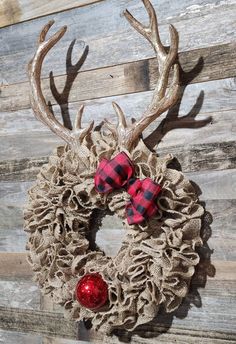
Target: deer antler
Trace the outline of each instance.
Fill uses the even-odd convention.
[[[171,24],[169,28],[170,32],[170,47],[168,53],[162,44],[160,39],[157,20],[155,11],[149,0],[142,0],[149,16],[150,23],[147,27],[144,26],[132,16],[127,9],[124,13],[125,17],[133,27],[149,41],[155,50],[158,63],[159,77],[153,96],[151,103],[146,111],[145,111],[140,120],[132,124],[127,125],[124,114],[119,106],[115,102],[113,105],[118,117],[118,124],[116,127],[106,120],[106,125],[118,139],[118,143],[130,150],[135,143],[139,138],[141,134],[147,126],[164,112],[175,104],[178,100],[179,88],[179,68],[177,63],[175,63],[176,57],[178,53],[178,34],[175,28]],[[170,71],[173,67],[173,77],[168,90],[167,89]]]
[[[70,145],[76,147],[79,142],[92,130],[93,126],[93,122],[86,128],[82,129],[81,124],[81,119],[83,112],[84,106],[81,106],[76,118],[75,122],[75,126],[73,130],[71,130],[65,127],[55,118],[54,114],[50,110],[47,104],[43,95],[40,81],[42,65],[44,59],[49,50],[62,38],[66,31],[67,27],[65,26],[63,27],[57,32],[47,40],[45,41],[46,35],[50,28],[54,23],[54,21],[50,21],[42,30],[39,36],[38,42],[38,46],[35,54],[33,58],[30,62],[28,66],[29,81],[30,85],[30,90],[31,104],[35,114],[36,118],[43,122],[47,126],[57,135],[60,137]]]

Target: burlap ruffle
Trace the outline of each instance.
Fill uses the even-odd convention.
[[[173,157],[169,155],[161,159],[148,150],[141,140],[138,145],[131,153],[127,152],[134,164],[137,178],[149,177],[161,184],[163,191],[157,201],[159,209],[158,213],[143,225],[128,225],[125,216],[125,205],[130,196],[125,191],[120,190],[104,196],[97,193],[94,187],[94,177],[98,164],[102,157],[111,158],[119,152],[116,142],[109,136],[104,136],[99,132],[93,132],[91,136],[85,140],[76,153],[65,146],[58,148],[47,165],[43,166],[37,178],[36,184],[29,190],[29,199],[24,213],[25,229],[29,235],[27,247],[29,251],[29,260],[35,275],[35,279],[43,292],[51,295],[54,301],[64,306],[67,316],[76,320],[84,318],[91,320],[95,329],[101,329],[108,334],[117,327],[132,330],[137,326],[151,320],[156,314],[161,303],[169,313],[177,308],[188,291],[189,282],[194,272],[194,267],[199,261],[199,257],[195,250],[196,245],[201,245],[200,231],[203,209],[191,184],[181,172],[168,168],[167,165]],[[92,224],[96,221],[97,208],[114,212],[122,219],[127,230],[127,234],[118,253],[114,258],[108,257],[98,247],[95,251],[90,248],[89,234]],[[96,312],[81,307],[75,298],[75,287],[79,279],[87,272],[100,272],[109,287],[109,305]]]

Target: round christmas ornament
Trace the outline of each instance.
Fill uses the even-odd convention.
[[[74,320],[90,319],[94,328],[109,334],[116,328],[122,328],[130,331],[139,325],[147,322],[156,316],[161,304],[167,312],[172,312],[177,308],[187,293],[191,278],[199,261],[196,246],[202,243],[200,236],[202,209],[194,189],[189,180],[180,172],[168,167],[173,157],[169,155],[160,158],[146,147],[141,137],[143,130],[160,115],[177,102],[179,91],[179,69],[176,60],[178,52],[178,34],[174,27],[170,24],[170,48],[166,49],[160,40],[155,12],[149,0],[142,0],[150,18],[149,26],[145,27],[126,10],[124,14],[132,26],[150,42],[156,53],[159,76],[150,106],[136,123],[128,124],[120,107],[115,102],[113,105],[118,117],[117,127],[107,121],[97,129],[93,129],[93,122],[86,128],[81,128],[82,106],[79,110],[73,131],[65,128],[54,116],[47,105],[42,93],[40,78],[42,63],[47,53],[60,39],[66,31],[65,26],[46,41],[46,35],[53,22],[45,26],[40,34],[37,51],[29,66],[29,75],[32,107],[36,116],[56,134],[66,141],[66,145],[57,148],[47,164],[42,167],[35,184],[29,191],[29,198],[24,214],[25,226],[28,236],[29,261],[34,272],[34,278],[38,283],[43,293],[50,295],[54,301],[64,306],[66,316]],[[92,248],[89,234],[94,223],[99,225],[101,213],[114,213],[122,220],[127,232],[119,251],[115,257],[109,257],[98,247]]]

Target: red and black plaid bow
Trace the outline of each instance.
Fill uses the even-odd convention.
[[[161,190],[161,186],[149,178],[142,180],[133,177],[134,171],[134,167],[128,156],[123,152],[121,152],[111,160],[103,159],[100,163],[96,172],[95,179],[95,184],[96,190],[100,193],[109,193],[115,189],[126,188],[127,192],[130,194],[131,198],[126,207],[127,219],[129,224],[137,224],[142,223],[145,219],[154,215],[157,211],[157,207],[155,200]]]

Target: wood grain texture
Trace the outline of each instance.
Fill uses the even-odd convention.
[[[55,12],[54,14],[0,29],[0,140],[1,144],[0,161],[0,326],[0,342],[7,344],[74,344],[75,338],[80,343],[120,343],[117,337],[104,337],[103,333],[95,333],[62,318],[61,307],[53,305],[46,296],[40,298],[40,311],[35,309],[39,307],[39,291],[31,280],[32,273],[26,261],[25,243],[26,235],[23,231],[23,220],[22,209],[26,199],[27,189],[33,184],[40,167],[46,162],[53,148],[62,143],[58,138],[34,118],[29,104],[26,65],[34,53],[37,36],[42,26],[51,18],[56,20],[52,33],[62,25],[68,24],[68,32],[45,60],[43,71],[43,87],[47,100],[51,101],[55,115],[61,120],[60,109],[52,95],[49,83],[49,72],[53,69],[55,83],[59,90],[63,89],[66,76],[65,67],[71,56],[74,64],[84,49],[85,43],[89,44],[89,52],[74,83],[67,86],[69,104],[61,97],[61,108],[69,113],[73,122],[75,114],[82,103],[86,105],[84,125],[93,119],[99,124],[105,116],[115,122],[115,116],[110,103],[114,100],[120,104],[129,119],[139,117],[150,101],[157,76],[157,68],[152,47],[127,24],[122,12],[126,7],[141,21],[148,22],[141,0],[105,0],[84,7],[82,2],[97,2],[92,0],[64,1],[50,2],[30,0],[3,0],[0,4],[0,26]],[[217,344],[236,343],[236,238],[235,234],[236,184],[235,148],[236,130],[236,81],[235,77],[236,65],[236,0],[185,0],[181,1],[161,0],[152,0],[158,14],[161,37],[167,46],[169,41],[168,24],[173,23],[180,33],[180,61],[184,71],[181,72],[183,95],[179,105],[153,123],[144,133],[149,145],[158,144],[157,152],[161,155],[172,152],[178,158],[187,177],[196,183],[200,198],[213,221],[204,235],[208,238],[207,244],[200,250],[201,260],[188,295],[178,311],[170,315],[160,314],[153,322],[138,329],[132,337],[121,331],[117,333],[122,341],[137,344],[171,343],[188,344],[198,343]],[[114,217],[106,217],[102,228],[97,234],[97,243],[108,253],[116,253],[126,232]]]
[[[158,149],[159,156],[163,156],[170,153],[177,158],[181,166],[183,172],[192,172],[208,170],[219,170],[232,169],[236,168],[236,164],[235,147],[236,141],[230,141],[230,142],[193,145],[189,145],[185,147],[180,146]],[[34,158],[18,160],[9,160],[0,162],[1,181],[9,181],[13,180],[22,181],[34,180],[39,172],[40,169],[48,160],[47,156],[42,158]]]
[[[22,209],[24,204],[26,200],[27,192],[28,188],[32,185],[32,182],[18,183],[19,182],[8,183],[2,182],[4,183],[0,183],[0,202],[1,200],[0,209],[0,214],[1,220],[0,225],[0,229],[4,231],[11,229],[16,230],[14,233],[12,232],[13,237],[15,238],[14,240],[9,238],[6,242],[6,247],[9,243],[10,246],[10,241],[15,242],[19,235],[20,234],[16,231],[22,228]],[[16,248],[19,243],[16,243]]]
[[[26,243],[27,239],[26,233],[23,232],[22,225],[23,220],[22,217],[22,209],[18,209],[12,208],[12,211],[8,213],[11,219],[10,221],[5,220],[5,226],[6,224],[10,225],[9,221],[10,222],[16,226],[16,225],[20,226],[18,228],[14,228],[2,229],[3,224],[0,227],[0,252],[24,252],[25,250]],[[1,219],[3,215],[2,213],[2,206],[0,211],[0,215]]]
[[[35,311],[23,310],[16,308],[0,307],[0,325],[2,329],[7,330],[16,330],[24,332],[39,332],[37,333],[56,335],[60,337],[69,337],[76,338],[77,334],[77,327],[74,321],[66,321],[62,314],[58,314],[51,312],[33,310]]]
[[[217,340],[236,340],[234,305],[232,305],[232,301],[235,296],[235,291],[233,287],[235,281],[218,281],[209,279],[207,284],[208,290],[201,289],[197,299],[197,295],[190,292],[188,301],[180,307],[179,311],[170,316],[163,314],[159,315],[151,324],[147,324],[135,332],[142,336],[149,333],[150,343],[154,343],[156,339],[165,340],[169,343],[169,339],[174,340],[185,339],[184,344],[190,337],[202,338],[207,342],[206,339]],[[56,335],[71,338],[76,338],[76,331],[74,323],[63,319],[63,315],[59,313],[55,313],[44,311],[34,311],[13,309],[5,307],[0,307],[1,328],[5,329],[18,330],[30,332],[38,332],[50,335]],[[87,335],[92,343],[94,338],[99,342],[103,340],[108,343],[108,338],[103,338],[103,334],[94,334],[90,331]],[[186,313],[185,305],[192,300],[195,305]],[[132,342],[142,343],[141,338],[135,336]],[[78,333],[77,338],[83,340],[86,334]],[[218,305],[214,305],[213,300],[217,295]],[[112,342],[117,343],[118,339],[112,336]],[[170,323],[168,321],[173,323],[170,329],[169,327]],[[192,343],[193,338],[189,342]],[[208,321],[210,316],[211,321]]]
[[[63,0],[53,0],[49,1],[45,0],[41,0],[40,2],[36,0],[2,0],[0,3],[0,28],[6,26],[18,23],[24,21],[43,16],[50,14],[59,12],[81,6],[89,5],[102,0],[67,0],[66,2]]]
[[[196,120],[204,118],[207,114],[212,115],[212,127],[207,126],[206,131],[214,131],[216,123],[218,126],[218,133],[211,132],[211,135],[205,135],[199,139],[203,140],[217,139],[220,134],[220,127],[231,135],[236,135],[236,130],[234,124],[234,112],[236,108],[236,100],[234,96],[236,85],[235,77],[187,85],[179,102],[180,106],[171,120],[173,121],[173,128],[179,129],[171,132],[177,133],[181,127],[178,122],[179,120],[176,116],[185,116],[195,110]],[[98,124],[106,117],[113,121],[117,120],[112,105],[112,100],[121,105],[129,121],[132,117],[139,118],[150,102],[153,94],[152,90],[138,93],[89,100],[81,102],[74,102],[69,104],[69,113],[71,117],[71,121],[74,122],[75,115],[82,103],[86,106],[83,117],[83,123],[86,124],[92,119]],[[44,132],[49,132],[48,128],[36,119],[31,109],[24,109],[15,111],[13,110],[0,113],[0,134],[3,138],[1,143],[4,144],[4,135],[6,140],[8,136],[28,133],[28,135],[32,134],[36,135],[38,131],[42,136]],[[53,111],[60,121],[61,118],[61,111],[59,105],[53,105]],[[190,128],[196,130],[187,131],[187,126],[184,127],[185,135],[189,134],[194,135],[197,128],[197,123]],[[166,115],[164,115],[155,121],[154,125],[159,123]],[[185,119],[185,124],[192,121],[190,116]],[[221,140],[226,140],[227,136],[220,137]],[[194,136],[195,141],[200,134]],[[233,125],[230,128],[230,119]]]
[[[67,24],[69,29],[63,38],[49,54],[45,62],[43,76],[47,77],[52,69],[55,75],[65,74],[66,53],[71,42],[78,38],[77,48],[74,56],[80,56],[84,48],[84,42],[89,45],[89,53],[82,70],[98,68],[146,59],[154,56],[153,50],[148,43],[133,30],[125,19],[122,14],[126,7],[140,20],[146,21],[146,14],[141,1],[133,0],[126,1],[106,0],[96,4],[37,19],[1,29],[0,66],[1,84],[6,85],[27,80],[26,68],[27,64],[34,54],[38,33],[48,20],[56,19],[55,29],[51,29],[52,33],[62,25]],[[235,41],[236,29],[236,0],[219,1],[215,0],[184,0],[173,5],[173,1],[153,0],[153,4],[158,13],[161,36],[164,44],[168,45],[169,35],[167,24],[171,23],[176,26],[180,36],[180,51],[196,49]]]
[[[39,309],[40,299],[40,295],[39,290],[37,286],[33,281],[29,280],[22,279],[4,280],[1,277],[0,284],[0,306],[27,309]]]
[[[5,253],[0,253],[0,275],[2,279],[7,278],[24,278],[31,277],[32,275],[32,271],[31,271],[28,263],[26,260],[26,255],[25,253],[21,253],[3,252]]]
[[[219,200],[209,200],[205,201],[206,210],[210,213],[213,218],[213,222],[211,226],[212,233],[209,241],[209,245],[214,251],[214,259],[225,261],[232,261],[236,260],[236,248],[235,225],[236,218],[235,214],[236,204],[236,199],[227,199]],[[125,231],[120,221],[117,221],[114,215],[111,219],[107,216],[105,218],[102,226],[96,235],[96,242],[100,247],[108,255],[114,256],[121,246],[122,240],[125,235]],[[13,243],[11,238],[15,237],[15,230],[10,230],[6,231],[0,230],[1,237],[3,238],[0,250],[2,252],[18,252],[25,252],[26,234],[22,231],[22,223],[18,230],[18,233],[21,244],[17,243],[15,239]],[[12,217],[18,222],[23,222],[23,215],[18,219],[16,218],[13,208]],[[11,247],[9,243],[11,240]]]
[[[214,219],[213,228],[214,241],[218,241],[213,245],[218,259],[222,259],[235,260],[235,237],[233,233],[236,221],[234,213],[235,213],[236,183],[236,168],[231,170],[204,172],[187,173],[188,178],[198,185],[198,189],[201,201],[206,202],[206,208],[212,215]],[[24,252],[25,249],[26,235],[23,231],[23,218],[22,209],[26,201],[26,195],[27,189],[34,183],[33,182],[4,182],[0,183],[0,190],[3,195],[0,206],[0,216],[3,220],[0,224],[0,231],[2,240],[0,250],[1,252],[17,251]],[[121,242],[122,232],[117,231],[117,244],[113,246],[114,240],[109,239],[105,240],[109,231],[108,227],[104,227],[104,232],[101,239],[105,249],[108,250],[117,249]],[[11,200],[16,194],[19,202],[14,204]],[[223,242],[220,238],[222,234],[224,238]],[[14,239],[18,237],[18,242]],[[8,194],[13,196],[7,197]],[[112,224],[111,228],[115,229]],[[227,250],[229,246],[231,249]]]
[[[14,343],[21,344],[87,344],[90,342],[86,341],[81,341],[76,340],[76,341],[68,339],[55,337],[45,337],[40,334],[34,334],[18,332],[0,330],[0,343],[7,344],[16,344]]]
[[[54,337],[43,336],[42,344],[87,344],[91,343],[90,341],[80,340],[73,340],[65,339]]]
[[[0,260],[1,264],[8,265],[0,268],[0,275],[1,279],[21,278],[25,278],[32,277],[33,273],[27,261],[27,253],[23,252],[14,253],[10,252],[0,252]],[[212,260],[212,265],[215,267],[216,273],[214,277],[214,281],[236,281],[236,262],[228,260],[223,261],[219,260]],[[115,239],[119,239],[119,236]],[[218,247],[215,248],[218,249]],[[20,270],[19,268],[20,265]]]
[[[18,332],[8,331],[4,331],[0,329],[0,343],[7,344],[15,344],[13,343],[22,344],[42,344],[42,339],[41,335],[35,335],[27,333]]]
[[[235,110],[236,112],[235,83],[235,79],[234,78],[219,80],[188,85],[184,91],[183,96],[181,100],[179,109],[174,108],[163,126],[163,121],[167,114],[164,114],[154,122],[150,126],[144,133],[144,138],[154,131],[154,136],[157,141],[161,141],[158,147],[163,148],[179,145],[206,143],[227,142],[235,139],[236,135],[236,123]],[[0,137],[1,143],[0,160],[12,160],[33,157],[40,157],[50,155],[55,147],[63,142],[45,126],[35,118],[31,110],[5,112],[0,114]],[[126,114],[129,121],[132,117],[139,118],[142,113],[151,101],[152,91],[127,95],[111,97],[85,101],[85,111],[83,121],[84,126],[93,119],[98,125],[105,117],[114,122],[116,119],[111,103],[114,101],[118,102]],[[69,113],[72,124],[79,107],[83,103],[77,102],[69,104]],[[61,112],[58,106],[54,106],[53,110],[59,120],[61,120]],[[33,173],[34,167],[32,164],[31,168]],[[211,122],[207,121],[211,116]]]
[[[192,173],[186,173],[190,180],[193,181],[198,188],[200,193],[200,200],[204,201],[207,200],[219,200],[236,199],[236,171],[234,168],[233,170],[213,171],[200,172]]]
[[[75,81],[69,95],[69,103],[73,102],[125,94],[148,91],[154,89],[158,77],[157,68],[157,64],[155,59],[144,60],[122,64],[115,66],[81,72]],[[181,82],[184,86],[189,83],[194,83],[232,77],[235,75],[236,65],[236,43],[231,43],[184,52],[179,57],[180,63],[183,69],[188,71],[188,74],[182,73],[182,78]],[[17,84],[6,85],[1,87],[0,100],[0,111],[10,111],[30,108],[29,89],[29,82],[24,82],[19,85]],[[55,100],[51,94],[49,79],[42,79],[42,86],[45,97],[51,104],[55,104]],[[65,81],[65,76],[59,76],[54,78],[58,89],[63,89]]]

